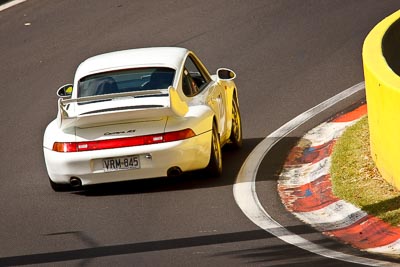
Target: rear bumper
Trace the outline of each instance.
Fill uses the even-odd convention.
[[[212,133],[210,131],[185,140],[149,145],[112,149],[81,152],[64,153],[56,152],[44,147],[44,157],[49,177],[54,183],[66,184],[70,183],[71,177],[76,177],[80,179],[84,185],[132,180],[162,177],[167,176],[167,170],[173,167],[178,167],[183,171],[188,171],[206,168],[208,164],[210,156],[211,142]],[[105,172],[103,168],[103,159],[130,156],[139,156],[140,165],[139,169]]]

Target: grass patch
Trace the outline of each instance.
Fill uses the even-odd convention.
[[[354,125],[348,128],[340,138],[334,148],[332,155],[331,177],[333,186],[333,191],[335,195],[357,206],[369,214],[378,217],[394,226],[400,226],[400,192],[382,178],[370,155],[369,133],[367,116]]]

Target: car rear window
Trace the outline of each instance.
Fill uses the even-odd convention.
[[[128,92],[161,89],[166,89],[172,85],[175,74],[175,70],[170,68],[160,67],[154,67],[150,68],[144,68],[132,69],[101,73],[87,76],[81,79],[78,84],[78,97],[82,97],[99,95]]]

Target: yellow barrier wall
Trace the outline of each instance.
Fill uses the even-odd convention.
[[[367,103],[368,107],[368,116],[370,133],[371,153],[374,160],[382,176],[390,183],[400,190],[400,75],[400,10],[381,21],[371,32],[370,32],[364,42],[362,55],[363,59]]]

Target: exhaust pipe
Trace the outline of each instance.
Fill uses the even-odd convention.
[[[182,174],[182,170],[179,167],[175,166],[170,168],[169,168],[167,172],[167,176],[170,177],[176,177],[181,175]]]
[[[75,177],[71,177],[70,181],[70,185],[75,188],[77,187],[81,187],[82,186],[82,182],[79,178]]]

